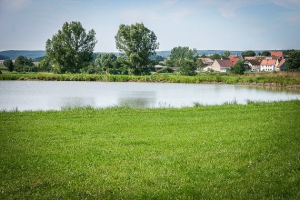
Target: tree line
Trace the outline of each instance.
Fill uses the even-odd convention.
[[[38,66],[35,66],[32,59],[29,59],[23,56],[19,56],[14,63],[9,59],[5,60],[4,65],[11,71],[26,72],[49,71],[56,73],[91,73],[126,74],[140,75],[147,74],[154,70],[154,65],[165,58],[157,55],[155,50],[159,48],[159,44],[156,36],[154,32],[145,27],[143,23],[137,23],[129,25],[121,24],[115,36],[116,47],[120,53],[117,57],[114,53],[100,54],[95,57],[93,51],[97,42],[96,33],[93,29],[87,32],[80,22],[73,21],[69,23],[65,22],[59,31],[46,41],[46,54],[45,58],[41,60]],[[198,55],[197,51],[188,47],[183,47],[179,46],[172,49],[170,57],[163,63],[166,67],[159,72],[173,72],[172,67],[178,67],[182,75],[195,75],[195,70],[204,66],[200,58],[209,57],[205,55]],[[284,52],[290,56],[287,60],[289,69],[300,69],[300,51],[292,50]],[[227,50],[223,55],[217,54],[209,56],[212,60],[226,58],[231,54]],[[245,56],[254,56],[257,54],[254,51],[250,50],[242,53]],[[269,56],[271,52],[265,51],[259,54],[262,56]],[[236,64],[241,66],[241,61]]]

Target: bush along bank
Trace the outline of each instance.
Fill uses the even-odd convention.
[[[155,82],[178,83],[214,83],[237,84],[262,85],[273,86],[287,86],[300,87],[300,78],[298,77],[266,76],[262,75],[258,76],[247,76],[243,75],[239,76],[235,75],[222,75],[218,74],[208,75],[186,76],[176,75],[153,75],[141,76],[119,75],[108,75],[86,74],[53,74],[31,73],[20,74],[12,73],[5,73],[0,75],[0,80],[31,80],[54,81],[91,81],[114,82]]]

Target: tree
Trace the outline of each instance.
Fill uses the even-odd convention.
[[[241,53],[243,54],[240,55],[245,56],[256,56],[256,53],[254,51],[250,50],[246,51]]]
[[[118,56],[118,60],[122,65],[128,69],[130,74],[134,74],[136,75],[149,73],[151,68],[152,68],[154,63],[151,59],[151,56],[156,55],[155,50],[159,48],[159,43],[157,42],[157,38],[154,32],[145,27],[143,23],[135,23],[137,24],[127,25],[121,24],[117,33],[115,37],[116,44],[116,48],[120,51],[120,55]]]
[[[35,67],[35,66],[32,59],[30,58],[29,60],[27,57],[20,55],[20,57],[19,55],[15,61],[14,67],[17,72],[37,72],[37,67]]]
[[[73,73],[78,73],[82,69],[88,66],[92,61],[93,57],[93,51],[97,41],[95,37],[96,33],[93,29],[86,33],[80,22],[74,22],[69,23],[67,22],[63,24],[62,29],[58,31],[58,33],[52,36],[52,40],[48,39],[46,43],[46,56],[55,67],[57,73],[64,73],[68,72]]]
[[[112,53],[106,53],[104,54],[99,54],[96,59],[95,62],[95,67],[101,71],[107,71],[105,72],[114,74],[115,71],[117,73],[118,70],[121,66],[119,62],[117,60],[117,56],[116,56]]]
[[[300,51],[295,50],[291,50],[290,52],[289,50],[289,55],[287,59],[287,69],[290,70],[300,70]]]
[[[180,71],[182,75],[186,75],[188,76],[195,75],[196,72],[194,71],[197,69],[196,64],[194,61],[195,60],[188,59],[184,59],[183,61],[182,59]]]
[[[168,62],[167,63],[168,66],[173,67],[181,67],[181,63],[186,59],[190,60],[194,60],[197,53],[196,49],[189,49],[189,47],[184,47],[178,46],[180,47],[175,47],[171,50],[171,54]]]
[[[270,56],[272,54],[268,51],[263,51],[261,54],[261,56]]]
[[[205,65],[201,59],[199,57],[196,61],[196,68],[202,70],[204,70],[202,69],[206,66]]]
[[[232,67],[230,68],[229,72],[235,74],[244,74],[245,69],[244,62],[246,61],[242,60],[238,60],[236,64]]]
[[[6,59],[6,61],[5,59],[3,63],[5,67],[7,67],[10,72],[12,72],[14,69],[14,65],[11,59]]]
[[[223,53],[223,57],[227,58],[231,55],[230,51],[226,51]]]
[[[210,57],[212,60],[221,59],[222,56],[219,54],[214,54],[211,56]]]

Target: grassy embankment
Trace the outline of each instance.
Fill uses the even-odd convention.
[[[267,73],[249,74],[237,76],[238,75],[231,75],[219,73],[207,73],[209,74],[202,73],[198,75],[194,76],[167,75],[160,75],[158,74],[146,76],[113,75],[74,74],[56,74],[34,73],[21,74],[11,73],[5,73],[0,76],[0,80],[45,80],[68,81],[95,81],[118,82],[158,82],[181,83],[216,83],[239,84],[255,84],[264,85],[283,86],[287,86],[300,85],[300,72],[296,72],[284,73]]]
[[[58,111],[0,112],[0,175],[1,179],[0,190],[0,199],[300,199],[300,100],[287,101],[289,102],[257,103],[250,102],[246,105],[200,106],[194,108],[146,109],[114,108],[100,109],[82,108]]]

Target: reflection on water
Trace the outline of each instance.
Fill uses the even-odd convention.
[[[56,99],[53,101],[51,101],[47,104],[51,107],[71,108],[74,107],[84,107],[88,106],[95,107],[95,102],[93,98],[77,97],[72,97],[60,98],[60,97]]]
[[[252,88],[256,90],[260,90],[269,91],[280,92],[291,93],[298,94],[300,93],[300,89],[296,87],[280,87],[264,86],[251,85],[247,87]]]
[[[154,107],[155,105],[156,100],[155,97],[155,92],[130,92],[126,93],[121,93],[118,99],[118,106],[130,107],[135,108],[145,108]]]
[[[19,110],[60,110],[67,107],[89,106],[97,108],[117,106],[126,106],[138,108],[180,107],[189,106],[194,106],[195,102],[204,105],[212,105],[235,101],[240,104],[246,104],[247,100],[256,101],[272,101],[296,99],[300,99],[300,91],[292,88],[288,89],[284,88],[265,87],[236,85],[214,84],[186,84],[164,83],[134,83],[130,82],[126,83],[102,82],[70,82],[48,81],[0,81],[0,110],[12,110],[17,108]]]

